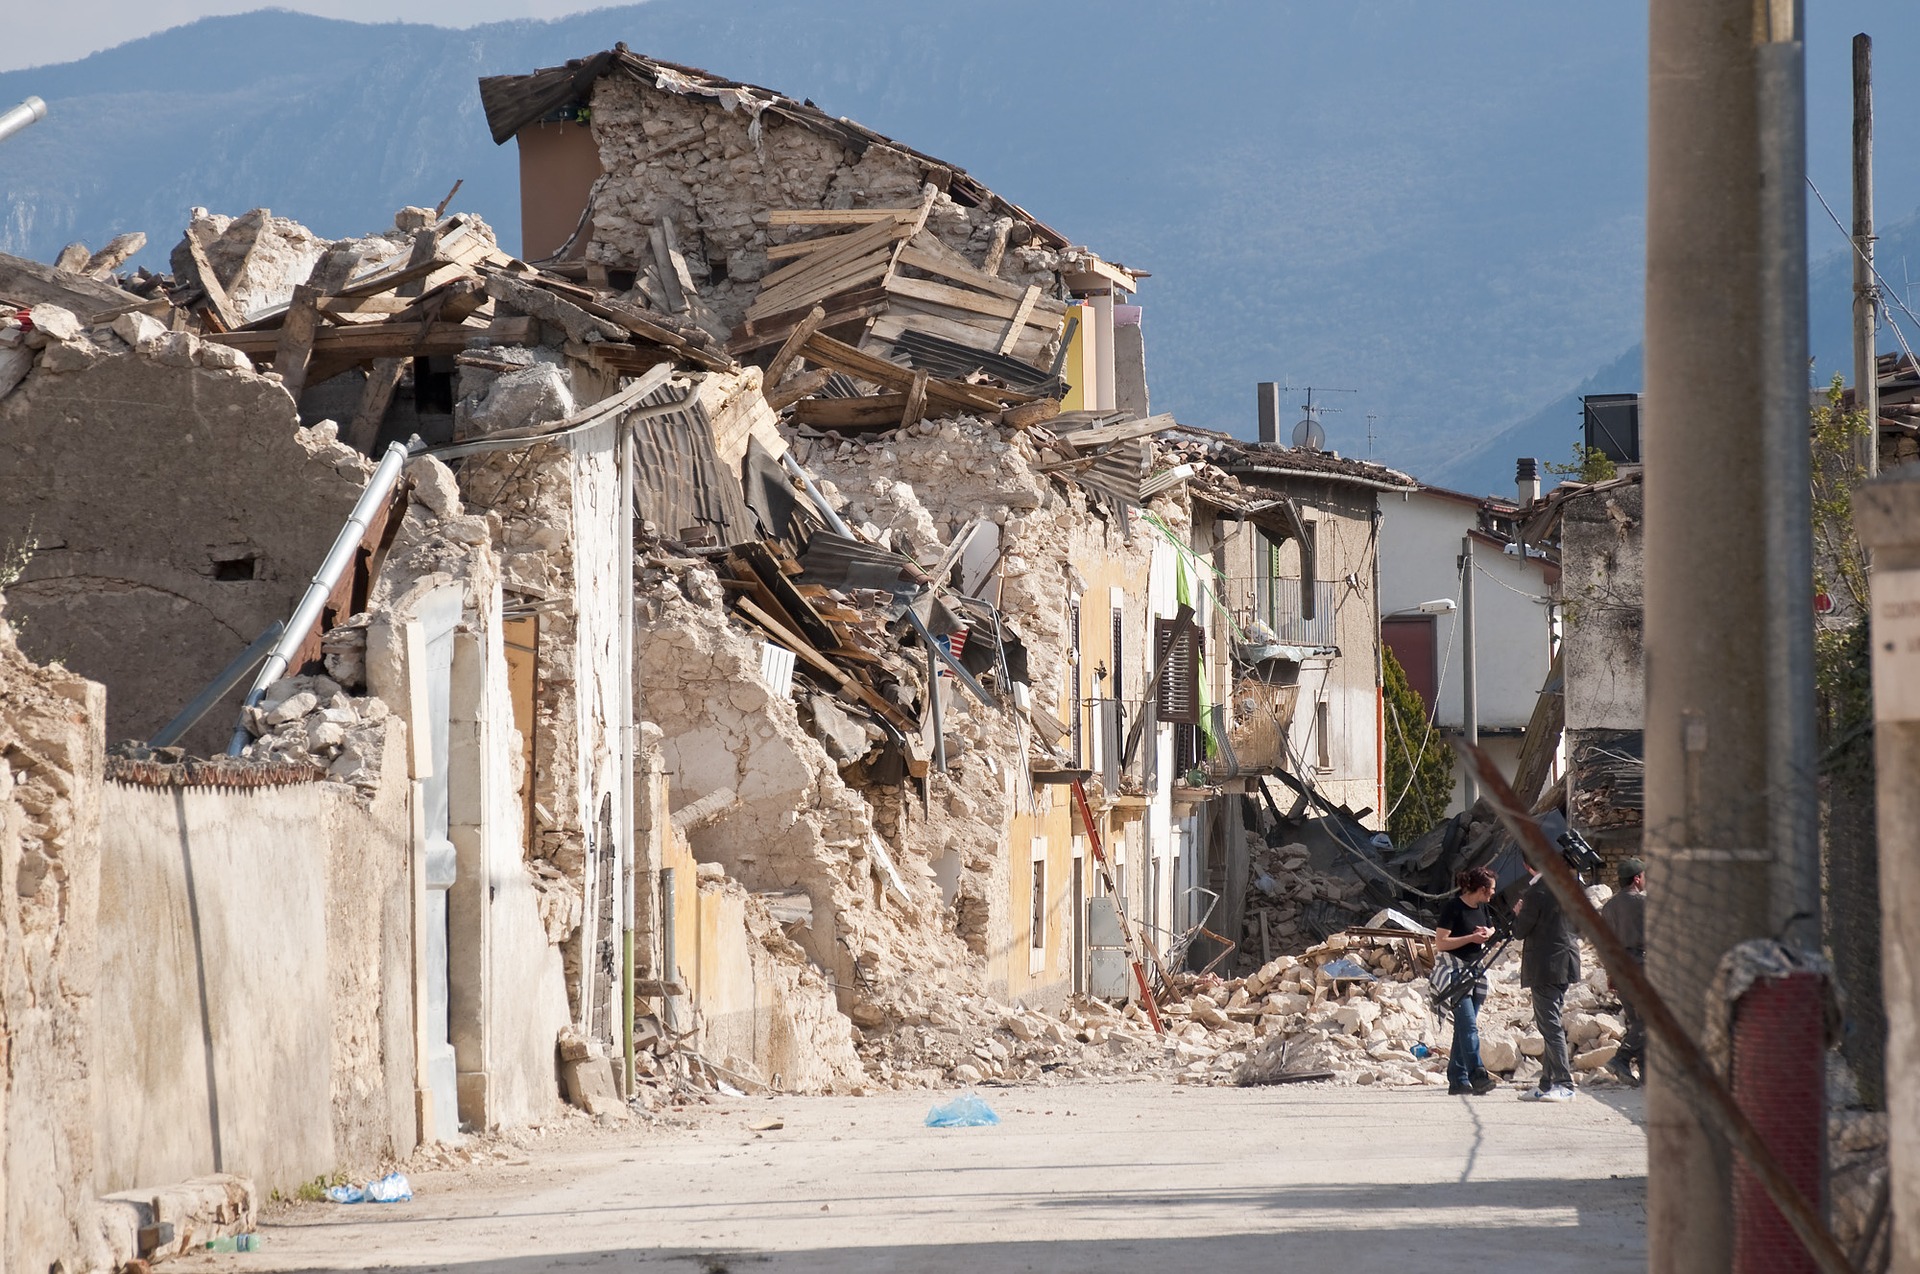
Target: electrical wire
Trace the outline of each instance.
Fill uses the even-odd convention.
[[[1920,329],[1920,320],[1879,272],[1875,264],[1839,219],[1809,175],[1805,181],[1833,223],[1846,239],[1853,252],[1866,264],[1873,278],[1880,286],[1876,294],[1880,310],[1910,363],[1920,369],[1920,364],[1900,327],[1886,306],[1886,299],[1890,296],[1901,311]]]

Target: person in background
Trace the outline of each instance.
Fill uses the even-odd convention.
[[[1496,879],[1489,869],[1479,866],[1457,874],[1454,882],[1459,893],[1442,904],[1437,920],[1435,949],[1469,963],[1478,962],[1494,933],[1487,907],[1496,887]],[[1482,1065],[1479,1054],[1478,1014],[1489,992],[1489,978],[1481,972],[1472,991],[1462,997],[1453,1010],[1453,1036],[1447,1071],[1450,1095],[1484,1095],[1498,1083]]]
[[[1601,915],[1629,954],[1637,961],[1644,963],[1646,951],[1646,893],[1645,862],[1637,858],[1622,860],[1618,867],[1619,889],[1602,909]],[[1619,1048],[1607,1065],[1607,1070],[1623,1082],[1636,1085],[1645,1079],[1645,1024],[1637,1009],[1623,998],[1622,1006],[1626,1032]]]
[[[1521,1095],[1523,1100],[1567,1102],[1574,1098],[1568,1044],[1562,1013],[1566,991],[1581,975],[1579,954],[1572,925],[1545,880],[1535,871],[1523,895],[1514,906],[1513,936],[1522,941],[1520,983],[1531,991],[1536,1027],[1544,1040],[1543,1071],[1537,1088]]]

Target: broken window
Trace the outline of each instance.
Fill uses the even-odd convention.
[[[1317,768],[1323,771],[1330,771],[1333,767],[1330,742],[1330,705],[1326,699],[1320,699],[1316,704],[1314,728],[1316,738]]]
[[[1161,618],[1155,620],[1154,663],[1161,669],[1156,708],[1159,721],[1191,726],[1199,723],[1200,676],[1203,633],[1190,623],[1175,641],[1176,620]]]

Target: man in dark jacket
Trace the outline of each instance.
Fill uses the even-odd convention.
[[[1581,977],[1579,953],[1572,925],[1545,881],[1536,873],[1514,908],[1513,935],[1523,941],[1519,982],[1531,990],[1536,1026],[1544,1040],[1543,1071],[1538,1088],[1522,1095],[1522,1099],[1564,1103],[1574,1098],[1567,1038],[1561,1014],[1567,988]]]
[[[1644,963],[1646,951],[1646,885],[1644,860],[1629,857],[1618,865],[1620,887],[1603,908],[1600,914],[1634,960]],[[1608,1070],[1624,1082],[1638,1084],[1645,1076],[1645,1023],[1636,1009],[1623,998],[1624,1038],[1614,1057],[1607,1065]]]

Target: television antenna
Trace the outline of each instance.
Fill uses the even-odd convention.
[[[1302,406],[1304,417],[1296,424],[1292,436],[1292,444],[1297,448],[1313,451],[1324,450],[1326,439],[1325,429],[1320,420],[1321,413],[1337,413],[1343,410],[1314,403],[1314,393],[1358,393],[1356,389],[1284,385],[1280,388],[1288,392],[1306,392],[1307,400]]]

